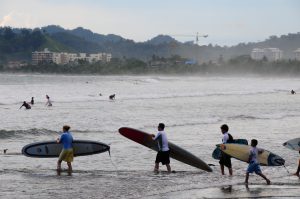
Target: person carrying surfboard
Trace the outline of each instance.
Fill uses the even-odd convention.
[[[258,143],[259,142],[255,139],[252,139],[251,142],[251,148],[249,152],[249,159],[248,161],[249,165],[247,169],[245,181],[245,184],[248,184],[249,174],[254,172],[258,175],[265,179],[268,185],[272,182],[261,172],[260,165],[257,159],[259,154],[263,153],[263,150],[256,147]]]
[[[229,171],[229,175],[232,176],[233,172],[232,170],[231,157],[223,152],[222,151],[219,163],[220,165],[222,175],[225,175],[224,168],[225,165],[227,167]],[[228,143],[232,143],[233,141],[233,137],[228,133],[229,129],[228,125],[227,124],[223,124],[220,128],[223,135],[222,142],[224,144]]]
[[[72,166],[71,162],[73,162],[73,155],[74,157],[73,150],[73,138],[71,133],[69,132],[70,126],[66,125],[64,125],[63,128],[63,133],[60,138],[57,138],[57,143],[61,143],[63,144],[63,148],[59,156],[59,158],[57,164],[57,171],[61,171],[61,165],[62,161],[68,162],[67,163],[68,167],[68,171],[71,172],[72,170]]]
[[[299,158],[298,167],[296,173],[294,175],[298,176],[300,179],[300,174],[299,176],[300,170],[300,160]],[[300,155],[300,151],[299,149],[299,153]]]
[[[170,156],[170,152],[168,144],[168,140],[165,132],[164,131],[165,126],[163,123],[159,123],[158,128],[158,132],[156,136],[152,134],[153,140],[157,141],[158,145],[158,151],[155,162],[154,172],[158,172],[159,170],[159,165],[160,161],[163,165],[166,165],[168,172],[171,173],[170,161],[169,154]]]

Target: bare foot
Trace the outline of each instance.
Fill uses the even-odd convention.
[[[300,177],[299,173],[294,173],[293,175]]]
[[[272,182],[268,179],[266,180],[268,185],[272,184],[270,183]]]

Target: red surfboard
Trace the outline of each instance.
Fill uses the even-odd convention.
[[[212,169],[203,161],[202,160],[191,153],[180,147],[170,142],[168,142],[170,151],[170,157],[189,165],[212,173]],[[153,150],[158,151],[158,146],[157,142],[152,139],[152,135],[145,132],[143,132],[139,130],[127,127],[123,127],[119,129],[119,133],[126,137],[127,138],[132,140]]]

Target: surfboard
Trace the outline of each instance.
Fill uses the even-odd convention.
[[[296,138],[294,139],[288,140],[287,142],[283,143],[283,147],[284,146],[292,150],[300,151],[300,138]]]
[[[170,151],[170,157],[189,165],[212,173],[212,169],[203,161],[202,160],[191,153],[180,147],[176,145],[171,142],[168,142]],[[127,127],[123,127],[119,129],[119,133],[127,138],[147,147],[155,151],[158,151],[158,146],[157,142],[152,139],[152,135],[145,132],[143,132],[139,130]]]
[[[222,151],[221,151],[219,147],[216,147],[212,154],[212,157],[217,160],[220,160]],[[233,142],[235,144],[239,144],[248,145],[248,141],[245,139],[234,139]]]
[[[251,146],[238,144],[221,144],[217,146],[223,151],[223,152],[232,157],[242,161],[247,162],[249,157],[249,152],[251,148]],[[258,160],[261,166],[280,166],[284,165],[285,161],[284,159],[277,155],[267,150],[262,149],[264,150],[263,153],[259,154],[258,156]]]
[[[63,147],[61,143],[57,143],[56,141],[43,141],[45,142],[40,142],[32,143],[27,145],[22,148],[22,154],[28,157],[45,158],[50,158],[59,157],[59,155]],[[74,156],[83,156],[96,154],[111,150],[109,145],[99,142],[87,140],[74,140],[73,143]]]

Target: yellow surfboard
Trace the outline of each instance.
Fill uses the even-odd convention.
[[[219,144],[221,145],[217,145],[218,148],[219,146],[221,150],[228,155],[242,161],[247,162],[249,158],[249,152],[251,148],[251,146],[238,144]],[[285,161],[284,159],[277,155],[269,151],[263,149],[263,151],[262,153],[258,155],[258,160],[261,166],[280,166],[284,165]]]

